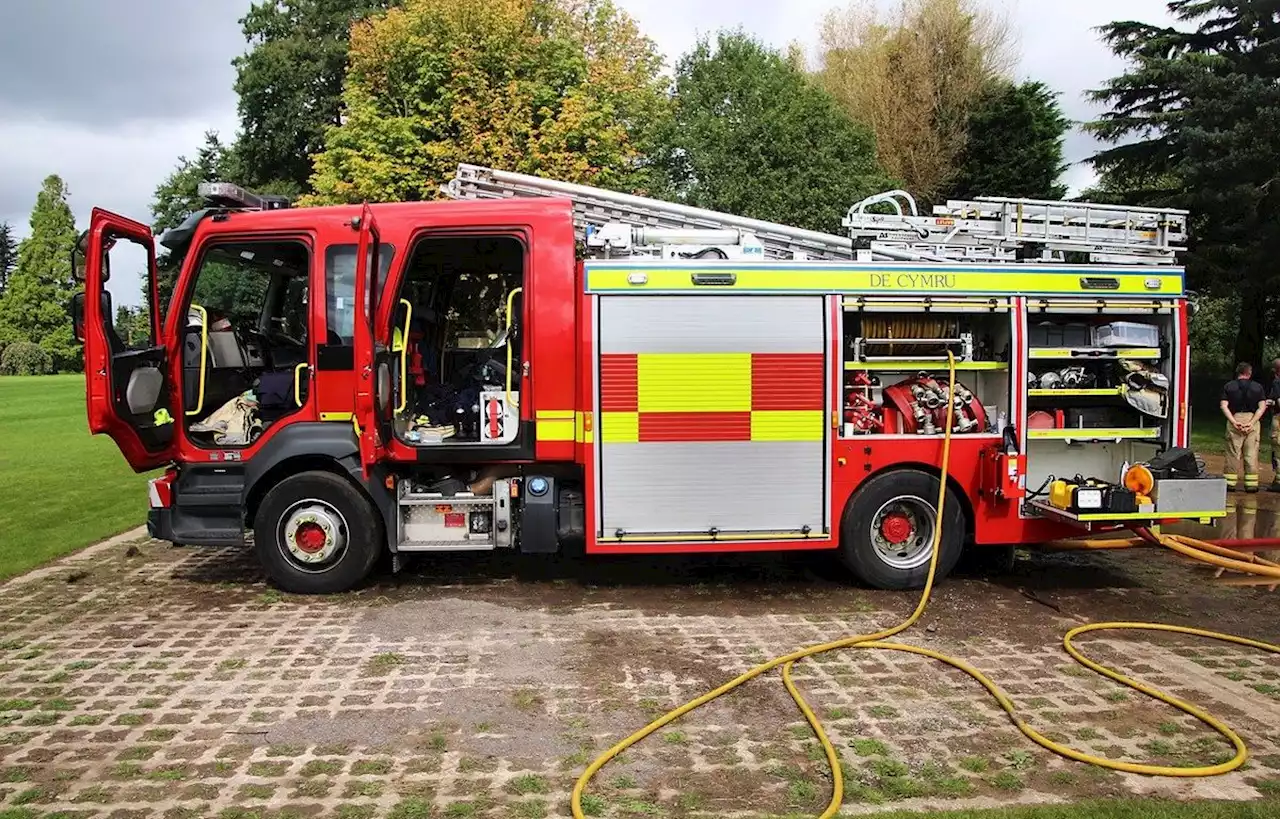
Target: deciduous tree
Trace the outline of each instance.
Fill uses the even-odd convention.
[[[0,299],[0,339],[7,343],[26,341],[36,343],[50,355],[57,370],[79,369],[82,363],[81,351],[74,338],[67,306],[75,286],[71,266],[71,256],[77,237],[73,215],[67,203],[67,187],[58,175],[50,175],[44,181],[31,214],[29,236],[19,244],[17,264]]]
[[[354,26],[351,38],[350,61],[343,98],[347,114],[342,124],[328,129],[324,151],[317,157],[311,202],[432,199],[460,161],[629,190],[645,190],[650,183],[649,146],[666,110],[665,84],[659,74],[661,61],[652,42],[640,34],[634,22],[606,0],[408,0],[402,5]]]
[[[1144,204],[1182,206],[1192,210],[1193,243],[1187,267],[1190,284],[1207,292],[1240,294],[1240,316],[1233,358],[1261,364],[1275,289],[1280,283],[1275,260],[1280,254],[1280,186],[1275,183],[1280,160],[1280,24],[1273,4],[1234,0],[1174,0],[1167,5],[1180,27],[1121,20],[1104,27],[1104,39],[1116,54],[1128,60],[1129,68],[1093,94],[1111,109],[1090,127],[1113,146],[1092,158],[1106,188],[1130,190],[1130,197]]]
[[[4,292],[9,276],[17,262],[17,241],[13,234],[12,227],[7,223],[0,223],[0,295]]]
[[[874,134],[881,163],[889,174],[902,180],[908,190],[924,201],[935,200],[953,179],[965,141],[970,115],[992,80],[1005,76],[1015,61],[1014,40],[1008,20],[971,0],[905,0],[897,11],[885,17],[871,0],[863,0],[828,14],[821,25],[818,78],[855,119],[868,125]]]
[[[240,22],[250,50],[234,61],[241,131],[236,146],[244,183],[293,195],[305,190],[312,171],[312,156],[323,148],[324,129],[341,123],[341,93],[347,58],[349,33],[352,23],[394,4],[396,0],[264,0],[255,3]]]
[[[666,194],[689,204],[834,233],[840,232],[840,219],[853,202],[891,186],[876,160],[874,141],[868,129],[855,123],[823,89],[788,59],[742,33],[719,33],[714,43],[704,38],[677,63],[674,115],[660,154],[670,187]]]
[[[946,196],[953,198],[971,198],[978,195],[1053,199],[1064,198],[1068,189],[1060,181],[1065,168],[1063,143],[1070,124],[1058,105],[1056,93],[1041,82],[1014,83],[997,81],[990,84],[976,103],[968,121],[965,147],[958,156],[955,176],[947,187]]]

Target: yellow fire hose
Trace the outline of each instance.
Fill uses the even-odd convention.
[[[1234,730],[1202,709],[1087,658],[1074,644],[1074,638],[1088,633],[1107,630],[1138,630],[1170,632],[1208,638],[1280,654],[1280,646],[1224,633],[1158,623],[1130,622],[1109,622],[1089,624],[1072,629],[1063,638],[1063,647],[1073,659],[1095,672],[1174,707],[1214,729],[1231,743],[1235,752],[1233,758],[1221,764],[1195,767],[1171,767],[1128,762],[1091,755],[1054,741],[1035,730],[1018,715],[1013,701],[987,675],[966,662],[930,649],[885,640],[913,626],[923,614],[929,600],[935,576],[944,516],[954,409],[948,401],[936,517],[929,568],[924,588],[914,611],[900,624],[874,633],[850,636],[790,652],[754,667],[718,687],[661,716],[605,751],[584,770],[572,789],[571,808],[574,819],[586,819],[581,802],[586,787],[598,771],[624,751],[675,720],[774,668],[782,666],[782,681],[823,748],[831,772],[833,796],[819,819],[829,819],[837,813],[843,800],[843,778],[838,754],[819,720],[794,683],[791,672],[797,661],[820,653],[847,648],[890,650],[908,652],[941,661],[970,675],[992,695],[1020,731],[1039,746],[1064,757],[1117,771],[1168,777],[1200,777],[1224,774],[1237,768],[1247,760],[1246,744]],[[1140,529],[1139,536],[1195,559],[1238,571],[1280,578],[1280,565],[1182,536],[1159,535]],[[955,381],[954,357],[948,353],[949,384]]]

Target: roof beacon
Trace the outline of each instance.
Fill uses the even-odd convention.
[[[287,197],[274,195],[259,194],[237,185],[224,182],[207,182],[198,184],[198,194],[213,206],[223,208],[253,210],[269,210],[289,208],[291,203]]]

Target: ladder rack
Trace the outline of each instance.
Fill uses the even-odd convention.
[[[721,231],[731,230],[752,234],[763,247],[765,258],[782,259],[850,260],[855,256],[849,238],[673,203],[586,186],[468,164],[460,164],[455,177],[442,190],[453,199],[499,199],[515,197],[563,197],[572,200],[575,226],[581,240],[585,241],[603,226],[616,223],[647,229]],[[892,253],[889,258],[918,259],[920,254]]]
[[[1064,201],[986,197],[969,200],[953,200],[933,208],[933,215],[920,215],[913,197],[902,191],[892,191],[867,198],[851,207],[842,224],[863,247],[894,248],[939,255],[957,261],[994,261],[1061,262],[1064,252],[1086,253],[1091,262],[1109,264],[1175,265],[1177,253],[1186,250],[1188,210],[1123,206]],[[874,206],[891,207],[894,213],[870,213]]]
[[[891,260],[941,263],[950,262],[1009,263],[1064,262],[1064,252],[1082,253],[1098,264],[1174,265],[1186,241],[1188,211],[1057,201],[987,197],[935,206],[931,216],[921,215],[913,198],[902,190],[875,195],[852,206],[842,223],[850,234],[846,237],[582,185],[463,163],[442,190],[449,198],[471,200],[523,197],[559,197],[571,200],[577,236],[593,251],[633,253],[661,246],[658,255],[697,255],[696,246],[737,250],[724,258],[763,258],[783,260]],[[871,212],[872,207],[893,209],[892,213]],[[691,252],[673,252],[677,245]]]

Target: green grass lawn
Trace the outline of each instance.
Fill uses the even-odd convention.
[[[1225,454],[1226,421],[1219,412],[1193,411],[1190,429],[1190,443],[1193,450],[1201,454]],[[1269,433],[1269,420],[1263,418],[1263,439],[1266,440]],[[1262,448],[1269,453],[1269,443]]]
[[[83,375],[63,375],[38,377],[0,377],[0,505],[0,579],[13,576],[63,554],[144,523],[148,505],[145,475],[134,474],[109,436],[90,436],[87,426]]]

